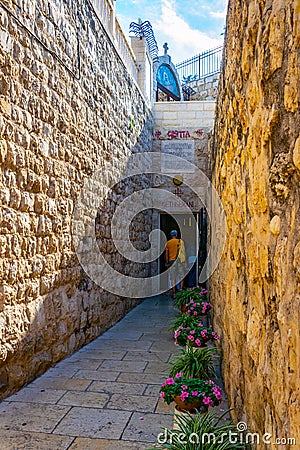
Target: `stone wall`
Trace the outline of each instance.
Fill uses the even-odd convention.
[[[300,348],[299,293],[300,271],[299,195],[300,169],[300,114],[299,109],[300,87],[299,73],[300,61],[300,3],[295,0],[230,0],[228,10],[226,44],[216,113],[213,180],[226,210],[228,230],[224,254],[211,281],[211,293],[214,306],[215,329],[220,333],[224,353],[223,374],[234,416],[238,419],[245,419],[253,432],[261,433],[261,443],[256,448],[297,448],[284,445],[269,446],[262,443],[262,435],[267,432],[278,438],[297,438],[297,447],[300,443]]]
[[[0,6],[0,125],[1,167],[0,190],[1,194],[0,247],[1,256],[0,319],[0,398],[4,397],[32,379],[57,361],[97,336],[123,316],[138,301],[115,296],[104,291],[86,276],[79,263],[72,244],[72,214],[76,200],[86,180],[103,167],[105,161],[111,161],[112,173],[102,175],[103,189],[108,178],[117,180],[125,167],[130,153],[151,150],[153,126],[151,114],[137,85],[128,73],[111,41],[96,15],[89,0],[74,2],[67,0],[4,0]],[[97,228],[102,250],[109,260],[114,260],[115,250],[110,243],[110,216],[124,192],[119,190],[111,195],[106,204],[100,206]],[[147,215],[140,214],[137,219],[138,225],[132,228],[132,241],[145,242],[151,221]],[[147,184],[146,179],[139,182],[140,188]]]
[[[215,101],[217,97],[219,80],[220,74],[218,73],[196,81],[191,81],[183,85],[192,88],[192,92],[189,98],[190,101]]]
[[[163,148],[166,143],[170,146],[176,148],[176,143],[192,142],[193,146],[193,160],[191,162],[197,166],[210,180],[211,176],[211,164],[209,143],[214,123],[215,101],[173,102],[158,102],[154,103],[154,135],[153,150],[157,152],[169,151]],[[189,205],[193,211],[198,212],[203,205],[193,192],[189,191],[185,186],[178,189],[183,192],[179,196]],[[157,178],[156,182],[161,188],[170,189],[177,195],[178,188],[172,183],[170,183],[170,180],[159,183]],[[183,184],[188,182],[192,175],[179,170],[175,175],[182,176]],[[203,189],[203,197],[207,200],[207,185],[198,187]],[[180,151],[180,146],[177,152],[174,156],[185,157]],[[171,210],[176,211],[176,204]]]

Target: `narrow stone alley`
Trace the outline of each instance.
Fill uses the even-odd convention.
[[[123,450],[128,449],[145,450],[155,442],[163,427],[173,428],[173,403],[169,407],[159,397],[160,385],[168,375],[169,361],[177,351],[169,325],[175,314],[172,299],[166,295],[146,299],[119,322],[104,334],[71,356],[62,361],[17,393],[7,398],[0,406],[0,418],[1,450],[83,450]],[[224,402],[213,411],[224,410]]]
[[[117,17],[116,0],[0,0],[0,415],[0,450],[146,450],[155,442],[162,428],[173,425],[174,411],[159,399],[160,384],[167,378],[171,356],[177,352],[169,325],[175,314],[171,298],[161,294],[175,284],[176,259],[185,264],[187,273],[179,273],[187,288],[206,285],[213,308],[211,323],[222,353],[222,374],[235,428],[240,422],[262,439],[254,450],[287,450],[300,448],[300,201],[300,0],[228,0],[224,44],[175,64],[175,48],[166,42],[160,55],[150,20],[131,22],[129,43]],[[165,244],[174,229],[180,239],[173,258],[166,258]],[[225,400],[215,412],[229,409]],[[179,255],[183,243],[186,251],[182,262]],[[270,442],[261,441],[265,435],[272,437]],[[184,35],[175,30],[180,41]]]

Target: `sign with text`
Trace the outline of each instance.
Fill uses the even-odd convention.
[[[194,140],[186,140],[182,141],[174,140],[166,140],[161,142],[162,159],[161,162],[162,166],[161,167],[163,173],[170,173],[174,174],[179,173],[190,173],[194,172],[193,166],[195,157]],[[179,157],[185,160],[189,163],[185,165],[183,161],[172,160],[169,155]]]

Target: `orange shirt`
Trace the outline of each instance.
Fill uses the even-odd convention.
[[[178,252],[179,240],[178,238],[173,238],[168,241],[167,240],[166,249],[166,262],[172,261],[176,260]]]

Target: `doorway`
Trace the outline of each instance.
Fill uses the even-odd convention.
[[[177,214],[171,215],[164,213],[160,213],[160,228],[165,234],[168,240],[169,239],[171,230],[177,230],[177,237],[181,239],[180,228],[185,236],[186,262],[188,265],[189,271],[184,280],[184,287],[192,287],[197,286],[200,272],[205,262],[207,254],[207,227],[206,212],[203,207],[199,212],[193,213],[195,220],[194,222],[189,215],[183,214]],[[159,259],[159,273],[163,273],[166,269],[165,258],[165,252],[163,252]],[[161,278],[161,288],[166,291],[171,287],[167,285],[167,280]]]

